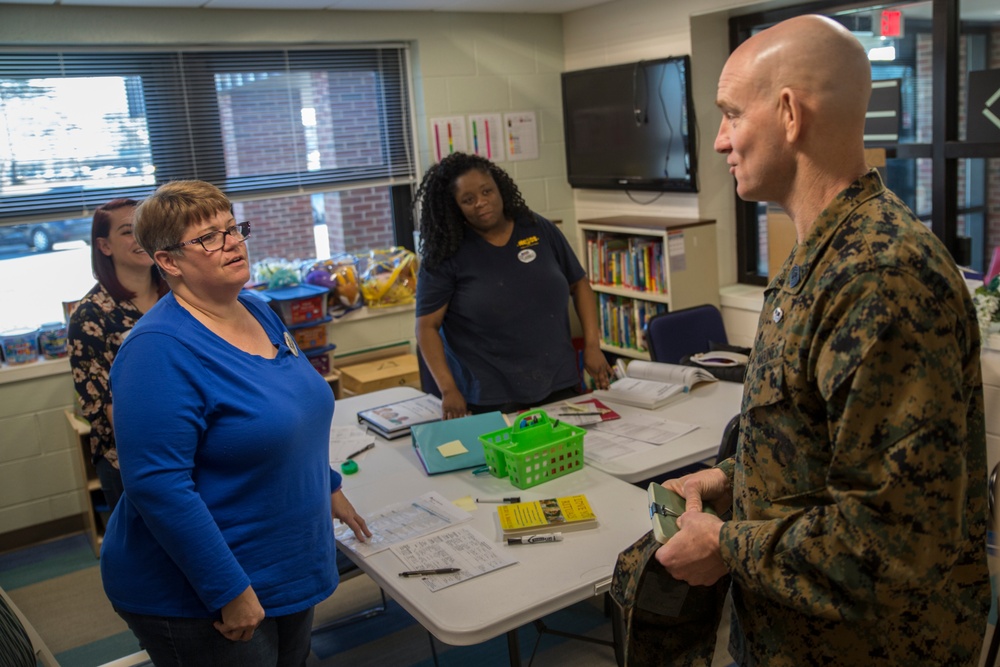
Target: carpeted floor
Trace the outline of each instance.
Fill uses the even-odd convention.
[[[94,667],[140,650],[137,642],[104,596],[98,564],[84,536],[77,535],[0,555],[0,583],[47,643],[62,667]],[[431,636],[391,599],[384,613],[332,629],[322,629],[327,622],[369,609],[381,601],[379,588],[364,574],[344,580],[333,596],[318,606],[309,667],[433,667],[435,652],[440,667],[505,667],[510,664],[505,636],[470,647],[446,646]],[[528,665],[534,649],[533,665],[549,667],[613,667],[617,664],[611,647],[537,632],[532,625],[518,630],[523,664]],[[602,598],[595,598],[541,619],[550,628],[606,639],[611,637],[610,623],[603,612]],[[715,667],[727,666],[731,662],[726,654],[715,660]]]

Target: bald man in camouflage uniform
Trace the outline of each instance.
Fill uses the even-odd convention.
[[[840,25],[820,16],[791,18],[750,38],[732,54],[720,77],[717,101],[724,117],[714,147],[725,155],[741,199],[780,203],[795,225],[798,243],[768,287],[746,378],[738,456],[711,469],[665,483],[688,499],[677,536],[659,549],[655,557],[673,576],[693,584],[709,585],[726,573],[732,574],[733,619],[729,651],[741,666],[977,665],[991,596],[986,558],[987,480],[979,333],[968,289],[946,249],[864,163],[862,135],[870,84],[870,66],[860,43]],[[700,511],[703,500],[722,510],[732,504],[734,519],[725,523]]]

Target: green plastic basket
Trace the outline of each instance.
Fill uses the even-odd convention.
[[[492,475],[499,478],[508,477],[513,485],[522,490],[581,469],[584,463],[583,448],[584,429],[556,420],[552,422],[544,410],[538,409],[529,411],[517,416],[518,421],[516,425],[479,436],[479,440],[483,444],[485,460]]]

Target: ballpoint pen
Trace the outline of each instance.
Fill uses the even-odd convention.
[[[568,412],[566,413],[557,413],[557,416],[563,417],[568,416],[603,416],[604,412]]]
[[[362,448],[350,454],[346,458],[346,460],[350,460],[363,453],[373,448],[375,444],[373,441]]]
[[[514,503],[518,503],[521,501],[519,496],[514,496],[512,497],[506,497],[499,499],[476,498],[476,503],[495,503],[499,504]]]
[[[429,575],[444,574],[450,574],[460,572],[460,568],[441,568],[435,569],[416,570],[400,572],[399,577],[413,577]]]

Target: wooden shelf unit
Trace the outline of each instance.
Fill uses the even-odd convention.
[[[102,516],[101,508],[106,508],[106,501],[92,459],[89,439],[90,425],[87,421],[77,416],[70,410],[64,410],[69,431],[77,446],[79,470],[82,478],[82,500],[85,529],[96,557],[100,557],[100,549],[103,538],[106,516]]]
[[[591,284],[598,297],[598,315],[602,336],[602,349],[612,354],[642,359],[650,359],[644,340],[644,328],[648,319],[660,313],[709,303],[719,306],[718,265],[715,220],[624,215],[578,220],[584,244],[582,255]]]

